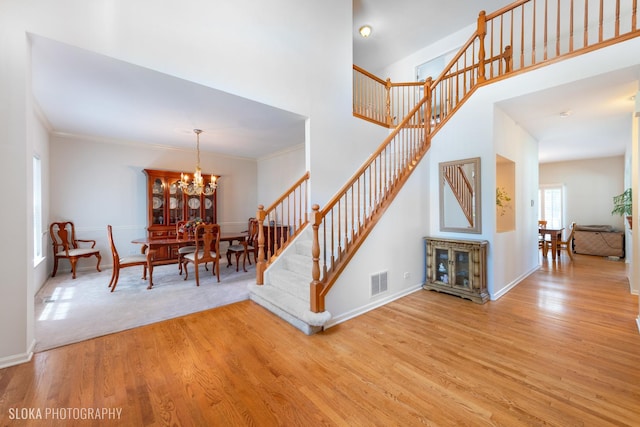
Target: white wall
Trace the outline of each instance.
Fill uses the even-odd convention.
[[[195,167],[193,150],[148,145],[139,143],[54,134],[51,139],[51,172],[49,178],[52,197],[50,208],[50,221],[69,220],[74,222],[78,238],[95,239],[102,256],[102,266],[109,267],[111,262],[106,230],[108,224],[113,226],[114,239],[121,255],[139,253],[140,248],[130,243],[132,239],[146,236],[147,218],[147,179],[143,169],[155,169],[179,171],[190,171]],[[214,171],[220,176],[217,198],[218,204],[217,217],[223,231],[241,231],[245,229],[247,218],[254,216],[257,203],[257,162],[252,159],[237,158],[201,151],[201,166],[205,173]],[[78,269],[95,269],[95,259],[80,259]],[[58,268],[63,273],[69,270],[69,264],[63,261]],[[52,265],[51,256],[48,265]]]
[[[0,181],[5,183],[3,196],[7,204],[0,211],[0,223],[5,224],[3,238],[13,244],[0,247],[0,266],[3,272],[0,279],[0,331],[0,367],[30,359],[34,341],[33,309],[34,275],[32,257],[33,250],[31,185],[32,179],[33,132],[27,131],[37,123],[33,112],[28,71],[30,64],[27,38],[22,29],[24,24],[21,18],[3,8],[0,18],[0,49],[3,53],[3,63],[12,65],[0,67]]]
[[[544,163],[539,165],[540,185],[551,184],[559,184],[564,186],[565,198],[564,226],[568,227],[572,221],[583,225],[596,224],[611,225],[622,231],[625,227],[622,216],[611,216],[612,206],[612,197],[624,191],[624,177],[625,163],[624,156],[548,163]]]
[[[261,204],[266,208],[294,183],[303,176],[306,171],[305,150],[304,144],[302,144],[257,160],[257,194],[259,194],[257,204]],[[256,205],[252,216],[255,216],[257,209]]]
[[[497,106],[494,110],[494,134],[495,154],[508,159],[515,163],[515,191],[511,200],[512,207],[515,212],[515,229],[502,232],[496,232],[493,238],[494,248],[494,255],[490,268],[494,272],[490,292],[492,299],[497,299],[538,268],[537,215],[538,207],[537,197],[538,189],[538,142],[501,110]],[[495,203],[495,185],[489,189],[492,200],[493,220],[495,224],[499,214],[496,210]]]
[[[455,55],[460,48],[466,43],[477,28],[477,23],[475,21],[465,28],[454,33],[431,45],[425,47],[402,59],[386,67],[378,74],[372,70],[367,70],[379,76],[383,76],[390,77],[393,82],[407,82],[416,81],[416,73],[417,67],[438,57],[445,55],[446,62],[445,67],[452,57],[452,53]],[[430,76],[434,79],[439,76]]]
[[[329,198],[362,160],[364,147],[351,143],[353,134],[351,112],[352,4],[344,1],[302,2],[290,0],[255,1],[251,0],[158,2],[151,0],[129,2],[69,0],[4,0],[0,17],[0,48],[5,66],[0,69],[0,178],[13,184],[5,194],[16,209],[1,211],[0,221],[11,226],[4,237],[14,243],[10,250],[2,250],[3,276],[0,286],[0,323],[13,326],[2,330],[0,340],[0,366],[28,360],[33,344],[33,266],[25,254],[32,253],[30,202],[30,183],[33,143],[30,130],[33,126],[31,98],[28,32],[251,99],[308,117],[306,143],[307,168],[313,173],[315,201],[321,204]],[[90,193],[89,200],[72,211],[52,206],[51,217],[80,215],[81,227],[96,234],[113,219],[134,232],[141,221],[137,189],[119,200],[121,206],[137,205],[135,212],[111,212],[108,218],[87,202],[96,202],[96,197]],[[111,157],[112,162],[130,166],[116,168],[125,176],[109,175],[105,168],[97,168],[101,184],[125,181],[142,188],[141,167],[174,169],[192,167],[193,157],[178,165],[157,152],[147,164],[141,160],[142,150],[132,148],[137,164]],[[221,212],[221,221],[254,216],[257,199],[230,212]],[[86,173],[82,178],[89,183],[73,183],[73,189],[91,190],[90,177],[97,172],[79,164],[74,171]],[[118,157],[116,152],[95,145],[101,155]],[[346,153],[337,164],[331,160],[339,150]],[[62,141],[56,141],[59,157],[64,151]],[[230,207],[227,193],[218,202]],[[111,202],[116,194],[106,189]],[[97,200],[99,206],[110,206],[102,200]],[[68,183],[68,175],[61,178]]]
[[[424,273],[425,251],[423,237],[426,236],[431,213],[438,208],[431,205],[427,196],[435,184],[430,181],[428,153],[415,170],[393,202],[371,232],[365,243],[361,247],[347,266],[328,294],[325,302],[326,308],[333,316],[327,326],[332,326],[419,289],[424,282]],[[370,275],[386,271],[388,275],[388,291],[371,297],[370,284]]]

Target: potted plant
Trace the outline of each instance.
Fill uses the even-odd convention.
[[[614,208],[611,212],[612,215],[625,215],[629,225],[630,230],[632,226],[632,188],[627,188],[624,192],[618,195],[613,197],[613,204]]]

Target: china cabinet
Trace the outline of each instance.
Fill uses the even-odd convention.
[[[433,238],[425,237],[426,253],[425,267],[426,271],[426,282],[422,285],[424,289],[437,291],[459,296],[481,304],[490,299],[487,291],[486,266],[486,254],[488,242],[484,240],[460,240],[441,238]]]
[[[217,223],[217,190],[211,196],[200,195],[190,196],[184,193],[179,185],[181,173],[172,171],[147,169],[143,171],[147,177],[147,208],[148,212],[147,227],[149,238],[163,238],[176,236],[176,225],[178,221],[199,218],[208,223]],[[177,258],[177,254],[171,253],[178,248],[167,248],[162,252],[157,254],[157,259],[165,258],[170,259]]]

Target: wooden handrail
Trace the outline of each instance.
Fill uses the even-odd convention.
[[[395,189],[401,187],[427,151],[429,142],[428,134],[431,128],[428,104],[430,79],[424,85],[425,96],[418,102],[376,150],[363,164],[321,211],[318,205],[314,205],[312,219],[313,234],[312,255],[313,260],[310,303],[310,310],[314,312],[324,311],[324,299],[339,274],[362,243],[386,208],[398,193]]]
[[[423,96],[422,91],[423,83],[417,82],[408,82],[394,83],[389,79],[383,80],[353,64],[353,115],[357,117],[388,128],[397,127],[398,119],[406,116],[409,111],[419,100]]]
[[[265,210],[263,205],[258,206],[256,217],[260,226],[258,228],[258,254],[256,270],[256,284],[264,285],[264,273],[269,264],[273,262],[277,257],[302,230],[309,223],[308,208],[309,203],[308,184],[310,174],[308,171],[300,178]],[[265,235],[265,228],[273,230]],[[269,222],[264,224],[268,218]]]
[[[312,217],[313,237],[312,251],[311,312],[324,311],[324,298],[338,276],[430,146],[430,140],[478,87],[552,62],[581,54],[639,36],[637,25],[637,0],[615,0],[615,6],[605,10],[605,3],[601,0],[519,0],[491,14],[480,12],[475,32],[437,78],[424,84],[423,95],[411,100],[417,91],[414,84],[391,83],[390,79],[383,80],[354,65],[354,81],[379,95],[366,98],[360,87],[354,84],[354,115],[384,126],[396,128],[323,209],[314,204]],[[392,91],[407,88],[406,96],[395,98]],[[360,100],[365,99],[379,102],[365,106]],[[580,43],[573,35],[583,32],[583,39]],[[593,19],[589,12],[597,9],[597,19]],[[406,108],[407,114],[397,114]],[[544,2],[543,7],[538,7],[538,2]],[[397,117],[403,117],[397,125]]]

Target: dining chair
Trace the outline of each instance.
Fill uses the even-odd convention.
[[[107,225],[108,238],[112,254],[113,264],[113,270],[109,286],[111,288],[111,292],[114,292],[119,279],[120,269],[137,266],[143,266],[143,275],[142,279],[146,281],[147,275],[147,256],[144,254],[136,254],[120,257],[114,243],[112,231],[112,225]]]
[[[545,236],[544,234],[539,233],[538,238],[538,248],[544,250]],[[538,225],[539,229],[542,228],[546,228],[548,221],[546,220],[538,220]]]
[[[197,246],[193,245],[185,245],[179,247],[177,252],[178,256],[179,274],[181,275],[183,270],[182,266],[183,256],[186,254],[195,252]],[[183,220],[176,223],[176,238],[181,239],[187,237],[188,231],[186,227],[185,227],[188,222]]]
[[[248,223],[247,235],[244,240],[236,244],[228,246],[226,254],[228,263],[227,267],[231,265],[231,256],[235,253],[236,263],[236,271],[239,271],[239,261],[240,255],[244,255],[243,260],[243,269],[246,273],[246,260],[249,259],[249,265],[251,265],[251,259],[250,254],[253,253],[255,263],[257,259],[257,253],[258,247],[257,243],[258,235],[258,222],[255,218],[251,218]]]
[[[188,280],[188,263],[194,263],[196,285],[199,286],[199,265],[202,264],[213,263],[212,274],[216,274],[218,283],[220,280],[219,257],[220,226],[217,224],[199,224],[195,230],[196,250],[191,253],[184,254],[182,261],[184,265],[185,276],[184,280]]]
[[[575,231],[575,222],[572,222],[570,226],[570,231],[568,236],[566,240],[559,240],[557,243],[557,255],[560,255],[561,250],[565,250],[571,259],[573,260],[573,254],[572,256],[573,250],[573,242]]]
[[[101,255],[99,250],[95,248],[96,240],[78,239],[76,238],[74,222],[67,221],[65,222],[53,222],[50,226],[50,234],[53,246],[54,264],[53,271],[51,277],[55,277],[60,259],[68,259],[71,265],[72,279],[76,279],[76,266],[79,258],[96,256],[97,260],[96,270],[100,272]],[[81,244],[88,244],[91,243],[91,247],[81,247]]]

